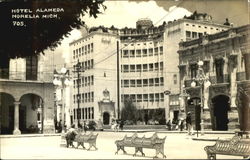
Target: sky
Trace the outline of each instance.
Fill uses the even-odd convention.
[[[161,25],[165,21],[170,21],[181,18],[185,15],[189,16],[191,14],[195,11],[202,13],[207,13],[212,16],[214,21],[220,23],[224,23],[226,18],[230,18],[228,20],[236,26],[244,25],[249,23],[249,9],[250,3],[247,3],[247,0],[160,0],[156,1],[148,0],[131,0],[127,1],[123,0],[105,0],[104,5],[108,8],[96,18],[90,18],[87,14],[82,18],[86,25],[90,28],[94,26],[98,26],[102,25],[106,27],[109,27],[113,25],[118,28],[129,27],[135,28],[136,21],[141,18],[150,18],[155,26]],[[78,30],[73,30],[70,36],[62,41],[62,45],[57,48],[53,53],[53,64],[59,66],[63,66],[63,59],[66,59],[67,63],[69,60],[69,43],[76,39],[80,39],[82,33]],[[49,52],[51,55],[51,51],[46,51]]]
[[[183,18],[186,14],[188,17],[192,13],[183,8],[174,6],[170,6],[167,10],[162,7],[157,5],[156,1],[145,2],[137,3],[139,2],[117,1],[104,1],[104,5],[108,8],[102,12],[96,19],[87,15],[82,18],[85,23],[89,28],[102,25],[106,27],[110,27],[113,25],[118,28],[128,27],[135,28],[137,20],[141,18],[148,18],[152,20],[154,25],[157,26],[161,25],[165,21],[171,21],[175,19]],[[69,62],[69,43],[81,37],[81,32],[78,30],[73,30],[70,36],[62,41],[62,45],[57,48],[52,54],[54,56],[53,61],[54,59],[54,65],[57,65],[58,67],[62,67],[64,62],[62,62],[64,57],[65,60],[66,58],[66,62]],[[51,51],[45,51],[47,53],[51,54]]]

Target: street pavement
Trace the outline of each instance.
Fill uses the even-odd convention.
[[[97,145],[98,149],[96,152],[95,150],[89,151],[85,150],[80,147],[78,149],[72,148],[68,148],[60,147],[61,139],[60,135],[55,134],[50,136],[18,136],[20,137],[10,136],[6,137],[2,136],[0,143],[1,159],[153,159],[155,154],[155,150],[151,149],[143,149],[146,157],[142,157],[140,153],[137,153],[138,156],[134,157],[132,156],[134,152],[134,148],[125,148],[128,154],[123,154],[122,150],[115,156],[116,149],[115,140],[121,139],[126,135],[131,136],[134,132],[94,132],[99,134],[97,138]],[[161,132],[157,134],[161,138],[167,136],[165,143],[164,150],[167,159],[206,159],[207,157],[204,148],[207,145],[212,145],[216,142],[212,141],[205,141],[193,140],[197,135],[189,136],[185,133],[167,133]],[[232,137],[232,134],[207,134],[200,138],[217,139],[218,137],[221,139],[227,139]],[[242,157],[228,156],[218,155],[217,158],[220,159],[242,159]],[[141,136],[150,137],[155,132],[146,132],[144,133],[138,133],[138,136],[143,137]],[[159,154],[158,157],[162,159],[162,155]],[[85,147],[88,147],[88,144],[85,144]]]

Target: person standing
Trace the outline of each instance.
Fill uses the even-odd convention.
[[[188,112],[186,119],[187,128],[188,132],[188,136],[189,135],[193,134],[191,133],[192,131],[192,125],[191,112]]]
[[[85,134],[87,130],[87,125],[85,121],[84,120],[83,127]]]

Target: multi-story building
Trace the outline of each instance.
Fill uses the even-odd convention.
[[[232,28],[226,31],[222,31],[218,33],[210,35],[205,35],[197,39],[180,43],[180,50],[178,51],[180,60],[179,64],[180,70],[181,87],[189,93],[190,98],[187,102],[187,111],[191,112],[197,129],[201,128],[200,123],[203,118],[205,129],[222,130],[226,130],[239,128],[239,123],[241,130],[249,130],[250,122],[249,117],[250,109],[249,111],[250,73],[250,41],[249,37],[250,29],[250,25],[243,26]],[[195,87],[191,82],[197,77],[198,71],[197,61],[203,61],[203,65],[202,67],[204,76],[203,80],[210,81],[211,85],[206,85],[207,83],[196,83]],[[203,109],[203,115],[199,115],[202,113],[200,109]]]
[[[141,19],[136,22],[136,28],[127,28],[117,29],[112,26],[111,28],[100,27],[92,28],[88,36],[82,38],[71,43],[71,52],[74,64],[75,65],[78,59],[85,71],[82,75],[85,78],[80,81],[84,86],[81,85],[80,90],[82,99],[87,99],[81,102],[80,108],[88,108],[81,111],[81,115],[91,113],[95,113],[91,119],[103,119],[103,115],[99,116],[98,102],[102,96],[102,91],[106,88],[114,98],[111,99],[115,102],[116,118],[120,118],[118,114],[124,106],[125,100],[129,98],[141,113],[141,121],[146,122],[157,117],[161,117],[156,120],[164,122],[169,119],[178,119],[180,110],[184,110],[183,105],[180,109],[179,98],[180,83],[179,80],[179,67],[178,69],[179,59],[178,54],[179,42],[198,38],[205,34],[211,34],[231,28],[227,25],[217,24],[212,21],[212,17],[206,14],[201,14],[195,13],[189,17],[162,24],[155,27],[150,19]],[[74,107],[77,108],[77,82],[75,78]],[[93,82],[94,86],[88,86],[88,82]],[[93,96],[93,102],[87,100]],[[82,115],[80,119],[89,119]],[[120,44],[115,44],[114,41],[120,41]],[[166,90],[171,95],[166,95]],[[106,78],[102,76],[105,72]]]
[[[73,81],[74,83],[72,88],[73,98],[73,106],[72,110],[74,122],[75,124],[79,118],[81,124],[83,121],[96,120],[101,120],[105,124],[110,124],[111,120],[117,118],[117,113],[118,103],[117,99],[119,94],[117,92],[117,53],[119,49],[119,38],[115,32],[113,33],[108,32],[104,27],[90,29],[88,35],[81,38],[70,43],[71,54],[72,60],[72,64],[74,76]],[[79,73],[80,75],[79,81],[78,79],[76,71],[79,65],[84,72]],[[77,92],[79,87],[79,93]],[[79,107],[78,104],[78,99],[79,101]]]
[[[125,99],[130,97],[138,109],[142,111],[143,115],[142,119],[146,120],[154,119],[153,115],[156,111],[160,115],[165,115],[165,119],[177,120],[180,112],[180,111],[185,109],[180,107],[179,100],[180,87],[179,86],[179,70],[178,66],[179,62],[178,51],[179,47],[178,45],[181,40],[184,41],[198,38],[205,34],[211,34],[222,31],[227,30],[229,26],[214,23],[211,16],[204,14],[195,13],[189,17],[162,24],[157,27],[153,25],[151,20],[147,19],[141,19],[136,22],[136,28],[124,28],[120,30],[121,48],[121,54],[120,58],[121,68],[121,96],[122,106]],[[170,95],[165,95],[163,91],[170,91]]]
[[[0,68],[0,99],[1,103],[0,108],[0,127],[1,134],[7,134],[36,133],[54,133],[54,119],[53,96],[54,89],[52,82],[53,77],[53,73],[48,70],[45,66],[46,61],[44,56],[33,56],[33,57],[10,59],[9,64],[4,68]]]

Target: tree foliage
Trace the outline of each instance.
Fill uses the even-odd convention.
[[[131,99],[126,99],[124,102],[124,107],[122,109],[121,114],[121,118],[123,121],[130,120],[128,121],[133,121],[135,125],[137,118],[138,120],[138,114],[136,106],[134,105]]]
[[[103,4],[103,0],[2,0],[0,3],[0,20],[1,24],[0,49],[0,64],[2,64],[10,58],[17,57],[23,57],[35,55],[42,52],[47,49],[55,49],[61,42],[64,36],[67,37],[69,36],[69,32],[75,28],[79,29],[85,22],[81,20],[81,16],[88,14],[96,18],[100,11],[101,7],[106,8]],[[40,18],[29,18],[13,19],[12,9],[29,9],[33,11],[32,13],[38,9],[43,9],[46,8],[63,8],[64,12],[58,12],[57,14],[58,18],[48,18],[44,19]],[[22,21],[25,23],[25,27],[23,26],[14,26],[12,21]]]

